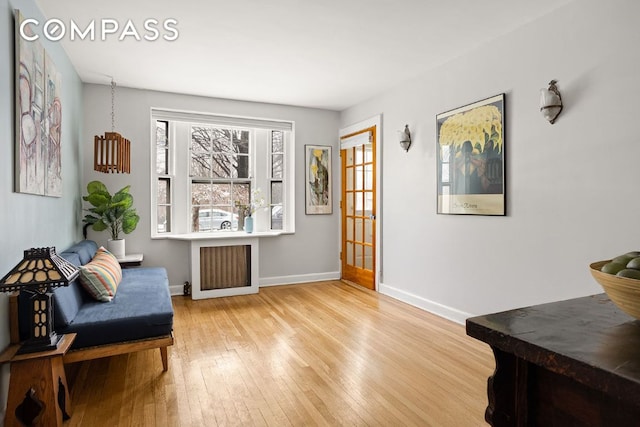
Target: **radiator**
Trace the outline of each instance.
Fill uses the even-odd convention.
[[[233,288],[250,286],[251,274],[251,245],[238,245],[236,246],[227,246],[205,247],[200,247],[200,290],[207,290]]]

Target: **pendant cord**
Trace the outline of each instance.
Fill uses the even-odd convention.
[[[111,83],[111,124],[112,132],[115,132],[115,111],[114,107],[115,89],[115,82],[112,78]]]

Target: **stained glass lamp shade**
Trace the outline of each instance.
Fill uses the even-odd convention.
[[[24,251],[24,257],[0,282],[0,292],[11,292],[24,290],[31,295],[29,303],[30,309],[30,337],[20,348],[19,353],[27,353],[51,350],[56,348],[60,338],[53,330],[52,289],[61,286],[66,286],[78,276],[79,271],[74,265],[57,255],[55,247],[33,248]]]

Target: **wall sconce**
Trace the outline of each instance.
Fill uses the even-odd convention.
[[[407,152],[411,145],[411,137],[409,129],[407,123],[404,130],[398,132],[399,136],[399,141],[401,148]]]
[[[557,80],[551,80],[547,89],[541,89],[540,104],[540,110],[544,118],[553,124],[556,120],[563,108],[560,92],[556,86]]]

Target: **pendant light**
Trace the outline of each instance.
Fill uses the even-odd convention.
[[[130,141],[115,131],[115,111],[114,107],[115,89],[116,84],[112,77],[111,82],[111,132],[105,132],[103,136],[96,135],[94,138],[94,170],[99,172],[108,173],[130,173]]]

